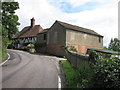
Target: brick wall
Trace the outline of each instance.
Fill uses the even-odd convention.
[[[44,47],[40,48],[37,49],[37,52],[44,53],[45,53],[47,48],[46,47],[45,45]]]
[[[84,46],[76,45],[68,44],[65,46],[74,46],[78,52],[80,52],[86,54],[87,52],[87,48],[93,48],[102,49],[104,48],[96,47],[88,46]]]
[[[47,51],[48,53],[56,55],[61,56],[65,55],[65,51],[61,49],[62,48],[60,47],[64,45],[55,45],[57,44],[53,45],[47,45]]]
[[[94,48],[101,49],[103,48],[95,47],[86,46],[74,45],[66,44],[68,45],[61,45],[55,44],[53,45],[47,45],[47,47],[40,48],[39,51],[40,52],[48,52],[48,53],[56,55],[61,56],[65,55],[65,51],[61,49],[61,46],[74,46],[78,52],[80,52],[86,54],[87,52],[87,48]]]

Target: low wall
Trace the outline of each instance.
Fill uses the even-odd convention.
[[[81,62],[85,62],[88,61],[89,56],[76,53],[70,51],[66,51],[66,56],[68,60],[71,64],[73,67],[78,68]]]

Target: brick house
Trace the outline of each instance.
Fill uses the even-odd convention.
[[[78,52],[85,53],[87,52],[87,48],[93,48],[102,49],[103,47],[103,36],[99,34],[92,30],[81,27],[74,25],[69,24],[64,22],[59,21],[55,21],[55,23],[48,29],[42,32],[38,33],[37,38],[37,42],[43,44],[41,43],[46,43],[46,46],[43,47],[39,49],[41,53],[42,52],[46,52],[57,55],[64,55],[65,53],[61,48],[61,46],[74,46],[77,50]]]
[[[21,47],[25,46],[30,43],[35,43],[37,39],[37,35],[38,33],[43,31],[44,29],[39,25],[35,25],[35,19],[33,18],[32,17],[30,26],[27,26],[22,29],[19,33],[14,36],[12,40],[12,44],[14,47],[15,48],[23,48]]]

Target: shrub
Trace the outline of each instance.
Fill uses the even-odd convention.
[[[64,50],[68,50],[68,46],[62,46],[60,47]]]
[[[91,87],[102,88],[120,88],[120,76],[119,78],[120,74],[120,59],[113,57],[115,58],[107,58],[107,59],[102,57],[102,54],[98,53],[94,51],[91,51],[89,55],[89,62],[92,63],[94,72],[94,76],[92,77],[93,79],[92,78],[93,86]]]
[[[120,88],[120,59],[116,58],[111,58],[113,59],[100,59],[96,60],[96,62],[94,66],[94,73],[93,82],[93,86],[97,87],[98,88],[102,88],[100,87],[105,88]]]
[[[75,52],[77,52],[76,48],[73,46],[62,46],[60,47],[64,50],[69,50]]]
[[[96,52],[97,51],[90,51],[89,56],[89,62],[93,64],[97,61],[96,60],[100,59],[101,57],[102,59],[102,55],[101,54]]]
[[[31,43],[26,46],[29,48],[34,48],[34,45],[35,44]]]
[[[71,46],[68,48],[70,51],[77,52],[76,48],[74,46]]]

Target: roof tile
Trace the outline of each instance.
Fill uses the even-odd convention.
[[[74,25],[63,22],[55,20],[57,21],[55,22],[57,22],[63,26],[67,29],[75,30],[76,31],[80,31],[81,32],[90,34],[103,37],[103,36],[99,34],[92,30],[85,28]]]
[[[33,37],[37,36],[38,33],[43,31],[44,30],[40,25],[36,25],[33,27],[28,26],[22,29],[22,31],[20,31],[17,35],[16,33],[15,37],[12,38],[20,38],[29,37]]]

